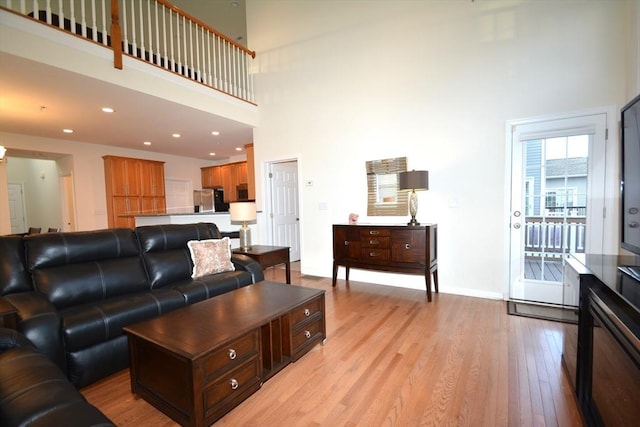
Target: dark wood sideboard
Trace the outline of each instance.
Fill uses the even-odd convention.
[[[336,286],[338,267],[343,265],[346,269],[346,280],[349,280],[349,270],[353,268],[420,275],[424,274],[428,301],[432,301],[431,288],[431,274],[433,274],[434,290],[438,293],[437,256],[437,224],[430,224],[418,226],[396,225],[348,224],[333,224],[333,275],[332,286]]]

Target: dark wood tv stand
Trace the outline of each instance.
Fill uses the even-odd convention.
[[[375,225],[367,224],[359,225],[351,224],[347,225],[333,224],[333,246],[334,250],[333,273],[332,286],[336,286],[338,267],[343,265],[346,269],[346,278],[348,282],[350,268],[385,271],[409,274],[424,275],[428,301],[432,300],[431,289],[431,274],[433,274],[434,291],[438,293],[437,256],[437,224],[429,224],[417,226],[397,225]]]

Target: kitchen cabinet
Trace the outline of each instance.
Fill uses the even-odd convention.
[[[237,186],[242,184],[247,185],[249,181],[249,171],[247,162],[236,162],[223,165],[213,166],[201,168],[202,188],[222,188],[224,191],[224,202],[232,202],[237,200]],[[250,173],[253,174],[253,169]]]
[[[134,228],[135,224],[134,215],[166,213],[166,202],[164,182],[164,162],[114,156],[104,156],[105,180],[107,203],[108,226],[111,228],[124,227]]]

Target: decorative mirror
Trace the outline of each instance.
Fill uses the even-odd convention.
[[[368,191],[367,216],[406,216],[408,211],[407,202],[407,192],[399,191],[399,172],[406,172],[407,162],[406,157],[369,161],[366,162],[366,167]]]

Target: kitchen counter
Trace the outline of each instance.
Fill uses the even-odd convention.
[[[229,212],[200,212],[196,213],[175,213],[134,215],[136,226],[141,226],[165,224],[186,224],[202,222],[208,222],[216,224],[219,230],[223,233],[234,233],[238,232],[241,224],[238,222],[231,222]],[[255,223],[249,223],[249,227],[251,231],[252,244],[258,244],[265,243],[266,239],[264,235],[266,231],[266,225],[264,221],[264,213],[261,211],[257,211],[257,219]],[[231,238],[231,247],[239,247],[239,239]]]

